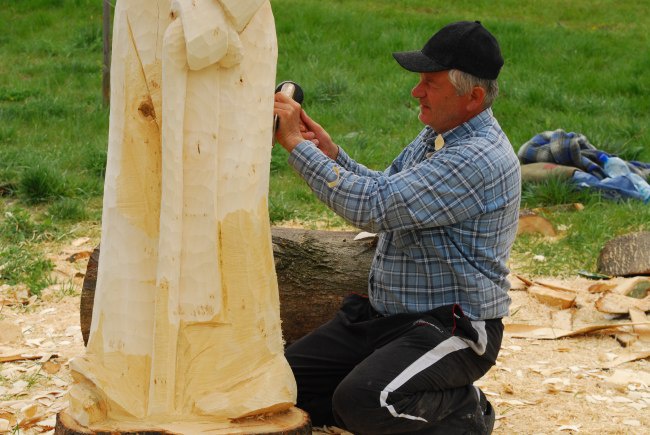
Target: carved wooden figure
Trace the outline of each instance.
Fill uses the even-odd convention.
[[[269,0],[118,0],[114,20],[109,150],[105,184],[101,247],[93,318],[87,352],[71,362],[74,380],[68,413],[59,416],[64,426],[77,426],[93,431],[165,431],[181,433],[257,433],[308,427],[306,416],[294,407],[295,381],[283,354],[278,295],[267,207],[274,82],[277,51],[273,18]]]

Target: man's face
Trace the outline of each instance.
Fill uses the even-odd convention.
[[[438,133],[442,133],[451,129],[465,122],[468,118],[468,110],[467,105],[469,101],[469,96],[458,96],[455,89],[449,79],[448,70],[435,72],[420,73],[420,81],[413,89],[411,93],[413,97],[419,100],[420,106],[420,111],[419,118],[422,123],[431,127]]]

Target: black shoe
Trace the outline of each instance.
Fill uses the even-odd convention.
[[[487,432],[488,435],[492,433],[493,431],[494,426],[495,422],[495,416],[496,418],[495,412],[492,406],[489,401],[485,401],[487,402],[487,406],[485,411],[483,412],[484,420],[486,426]]]
[[[442,420],[433,428],[427,431],[417,432],[417,434],[438,435],[488,435],[492,433],[495,422],[495,413],[493,408],[482,391],[478,387],[472,386],[468,386],[468,393],[475,396],[468,396],[468,402],[465,407],[449,415]]]
[[[492,433],[494,427],[495,421],[495,413],[493,408],[491,404],[487,399],[484,393],[477,387],[475,387],[478,393],[479,397],[479,406],[483,416],[483,420],[485,424],[486,434],[488,435]]]

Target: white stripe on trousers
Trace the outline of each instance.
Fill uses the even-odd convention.
[[[394,417],[402,418],[427,422],[425,418],[405,414],[401,414],[396,411],[393,405],[389,405],[387,402],[388,395],[393,392],[421,372],[430,367],[444,357],[453,352],[461,350],[469,347],[479,355],[481,355],[485,352],[487,344],[487,337],[484,321],[471,321],[472,325],[478,333],[478,341],[474,342],[457,336],[453,336],[443,341],[412,363],[382,390],[380,394],[380,406],[387,408]]]

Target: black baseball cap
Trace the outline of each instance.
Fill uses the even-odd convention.
[[[497,40],[479,21],[460,21],[446,26],[433,35],[420,51],[396,52],[392,55],[402,67],[413,72],[432,72],[453,69],[457,69],[480,78],[492,80],[496,79],[504,62]]]

